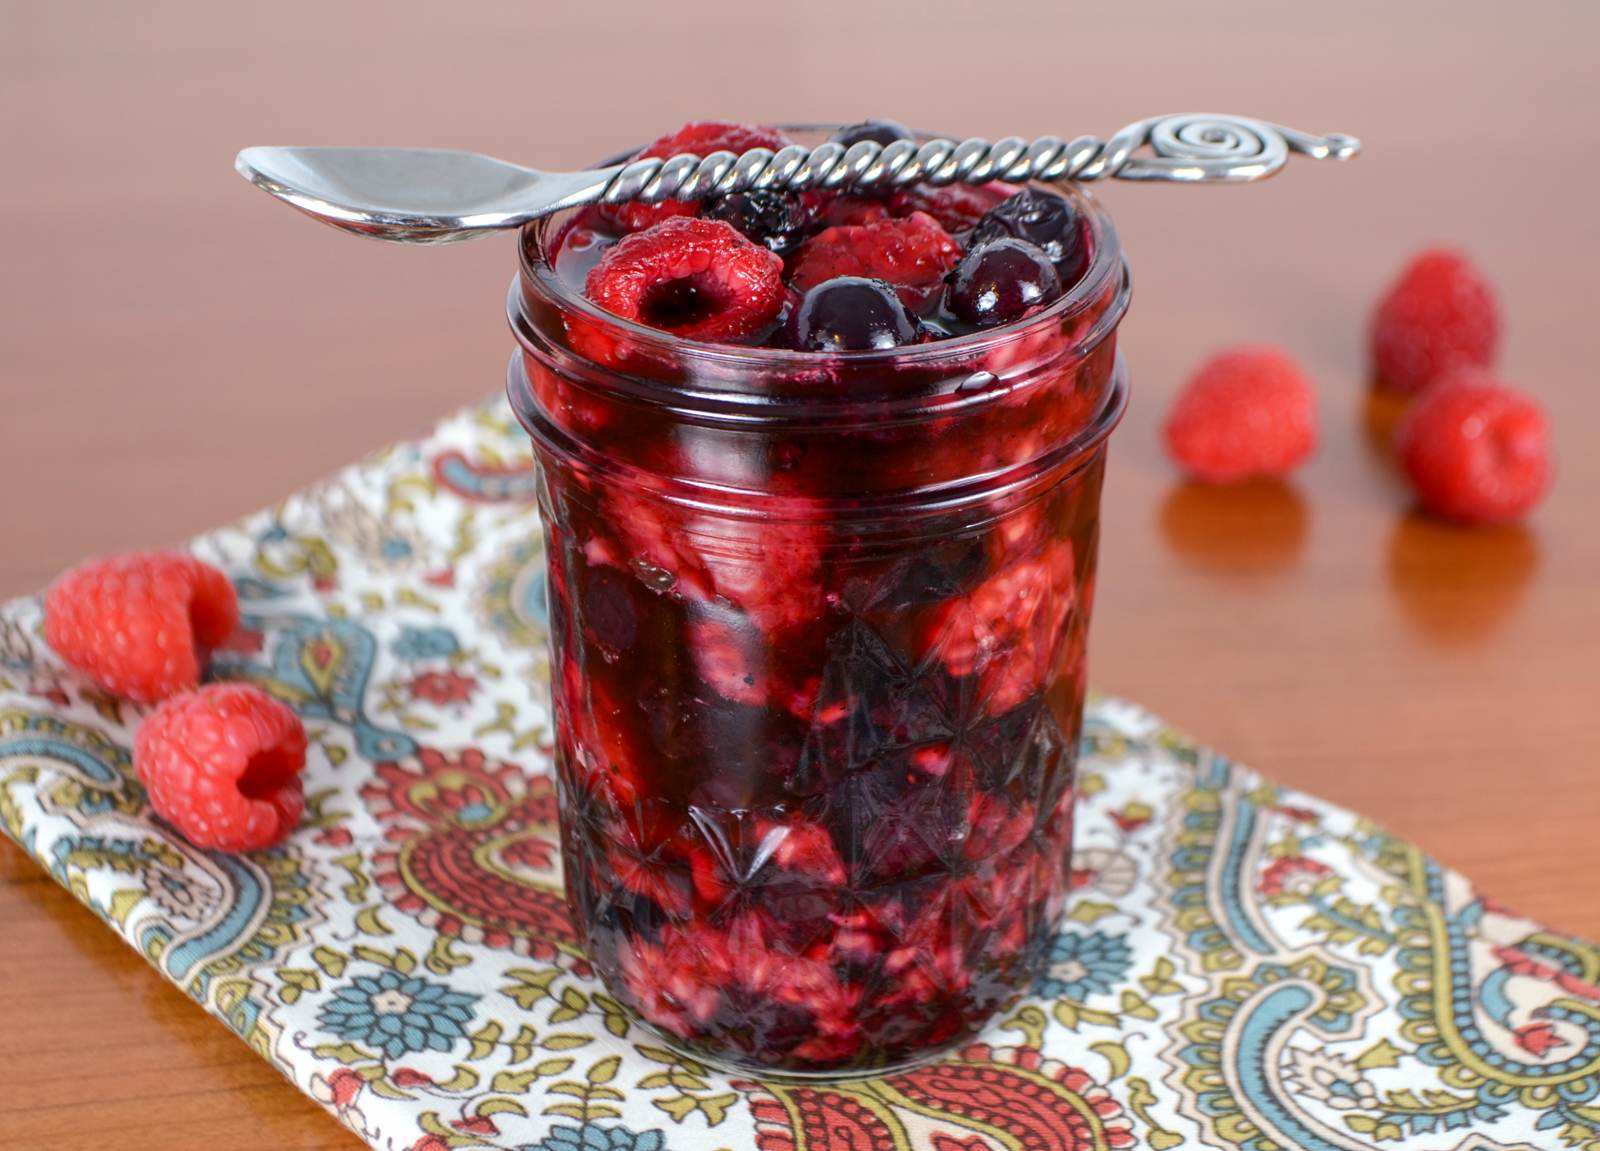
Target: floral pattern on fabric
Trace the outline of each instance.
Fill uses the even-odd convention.
[[[464,1037],[478,996],[452,991],[443,985],[414,976],[403,976],[392,970],[382,970],[375,975],[359,977],[339,990],[319,1011],[318,1024],[339,1038],[367,1046],[391,1059],[429,1050],[447,1053]]]
[[[1544,930],[1357,816],[1284,789],[1169,731],[1136,707],[1097,699],[1086,722],[1073,902],[1036,985],[977,1042],[929,1066],[847,1083],[762,1082],[723,1075],[669,1049],[630,1019],[594,979],[565,915],[550,759],[544,568],[526,441],[498,402],[450,418],[426,440],[393,448],[264,513],[196,540],[195,550],[233,575],[245,626],[215,661],[214,676],[258,682],[304,716],[310,738],[305,821],[283,846],[236,858],[193,849],[150,813],[128,757],[140,709],[104,696],[63,668],[42,642],[39,601],[21,599],[0,612],[0,824],[39,864],[338,1120],[384,1151],[663,1151],[705,1147],[789,1151],[991,1151],[1184,1147],[1428,1151],[1533,1147],[1600,1151],[1600,948]]]

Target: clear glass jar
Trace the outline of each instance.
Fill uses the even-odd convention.
[[[520,348],[510,364],[509,396],[534,445],[548,554],[557,758],[568,900],[591,961],[613,995],[675,1045],[720,1066],[793,1075],[875,1073],[921,1060],[969,1037],[1026,988],[1041,966],[1068,895],[1074,781],[1106,441],[1127,399],[1114,333],[1128,301],[1127,273],[1110,219],[1086,194],[1070,190],[1092,245],[1088,270],[1060,301],[1009,328],[887,351],[826,355],[684,341],[601,312],[557,277],[548,258],[566,223],[560,216],[526,228],[508,310]]]

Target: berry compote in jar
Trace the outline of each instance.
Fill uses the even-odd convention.
[[[707,202],[577,209],[526,227],[508,309],[520,348],[510,366],[509,397],[533,441],[548,551],[554,706],[565,876],[571,908],[591,961],[614,996],[681,1050],[723,1067],[800,1076],[876,1073],[924,1059],[966,1039],[1023,992],[1041,966],[1067,900],[1074,791],[1106,441],[1127,399],[1114,336],[1129,295],[1126,272],[1110,219],[1080,190],[993,185],[854,195],[754,192]],[[650,147],[653,154],[782,145],[789,135],[748,125],[694,124]],[[837,130],[836,139],[895,138],[899,126],[878,122]],[[793,132],[801,143],[819,143],[827,129]]]

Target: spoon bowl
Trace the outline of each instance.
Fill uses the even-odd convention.
[[[447,149],[363,147],[260,147],[248,147],[238,154],[234,168],[255,185],[317,219],[354,233],[413,243],[448,242],[518,226],[536,217],[595,199],[621,170],[621,166],[574,173],[545,173],[479,154]]]

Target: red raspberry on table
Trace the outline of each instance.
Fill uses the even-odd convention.
[[[1166,443],[1173,458],[1197,479],[1213,483],[1227,483],[1258,476],[1277,476],[1289,471],[1313,453],[1317,442],[1316,399],[1310,382],[1288,355],[1277,348],[1244,346],[1225,350],[1206,361],[1192,376],[1174,404],[1165,426]]]
[[[644,231],[625,237],[607,251],[586,277],[585,296],[610,313],[692,341],[725,342],[748,337],[776,319],[785,301],[781,258],[762,245],[751,242],[724,221],[677,216]],[[590,322],[569,324],[569,338],[577,351],[605,364],[614,364],[626,357],[626,346]]]
[[[303,724],[291,709],[253,684],[214,684],[170,699],[145,718],[136,732],[132,762],[155,810],[196,846],[233,852],[259,850],[283,839],[298,823],[304,806],[300,774],[305,762],[307,742]]]
[[[1534,400],[1488,378],[1465,375],[1442,379],[1416,399],[1397,433],[1396,445],[1400,461],[1422,505],[1437,516],[1468,523],[1504,522],[1518,518],[1535,506],[1548,488],[1553,474],[1550,443],[1544,412]]]
[[[802,291],[839,276],[856,276],[885,281],[896,288],[903,303],[913,309],[942,284],[943,278],[961,258],[961,247],[932,216],[916,210],[908,216],[860,224],[828,227],[806,242],[794,258],[790,279],[791,286]]]
[[[729,151],[737,154],[760,146],[775,151],[791,142],[783,134],[771,128],[731,122],[706,121],[688,123],[673,133],[660,137],[632,158],[666,158],[684,152],[704,157],[715,151]],[[689,202],[669,200],[656,204],[633,203],[601,207],[600,215],[621,232],[635,232],[644,230],[672,217],[696,215],[699,205]]]
[[[1430,250],[1417,256],[1390,287],[1374,312],[1371,331],[1372,364],[1378,381],[1392,389],[1407,393],[1418,391],[1457,368],[1492,368],[1498,346],[1500,323],[1497,299],[1485,276],[1462,254],[1446,250]]]
[[[232,585],[220,570],[185,553],[148,552],[127,554],[87,562],[63,574],[45,596],[45,638],[59,656],[111,694],[149,704],[196,686],[209,652],[230,637],[238,622],[237,600]]]

